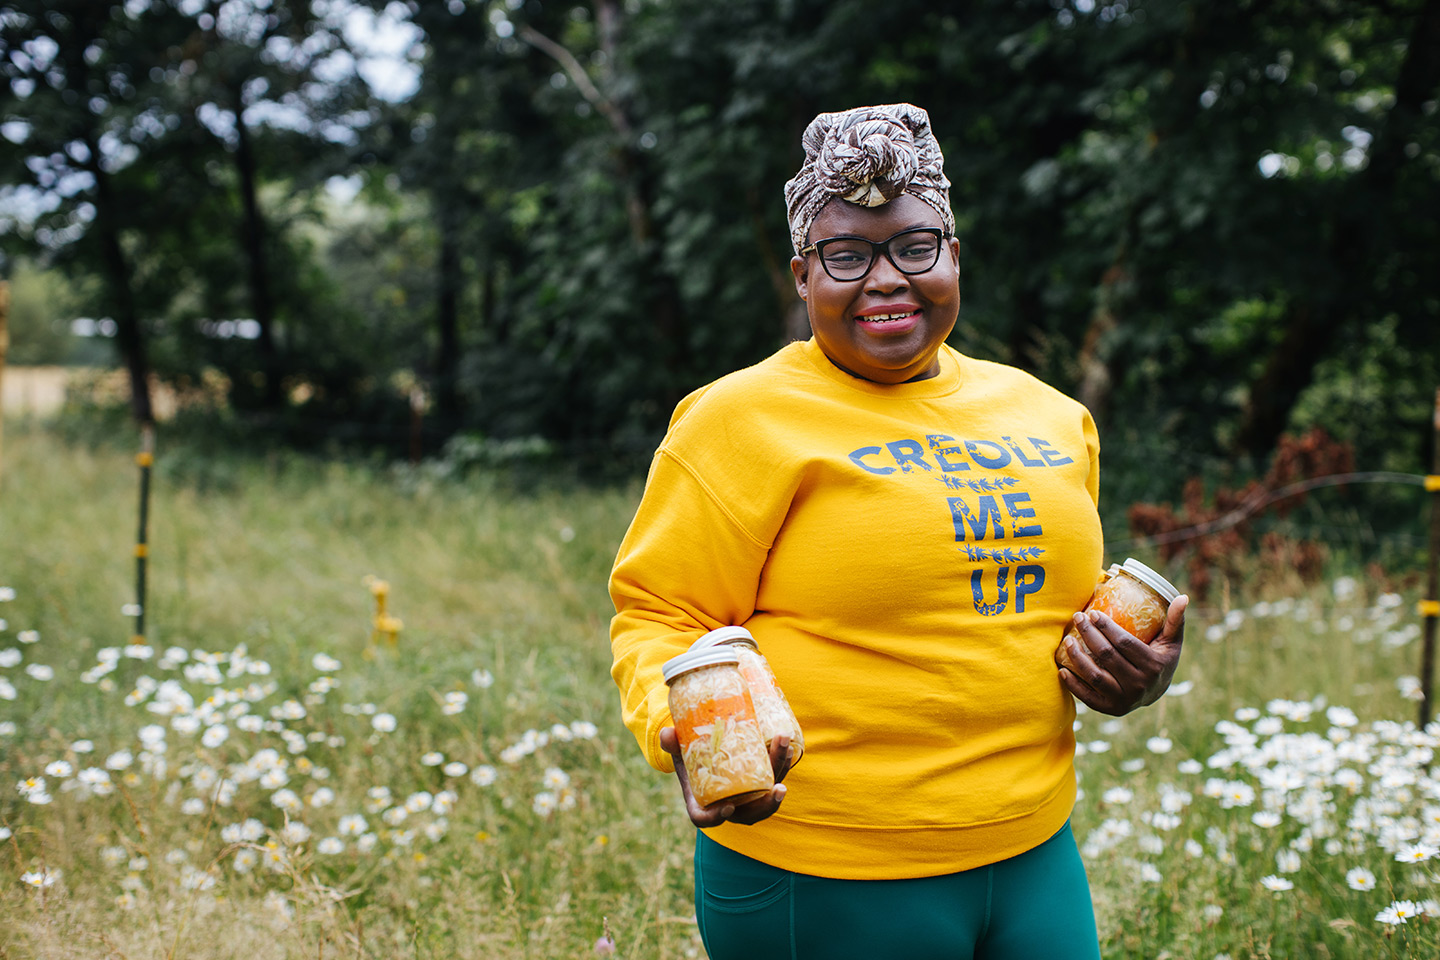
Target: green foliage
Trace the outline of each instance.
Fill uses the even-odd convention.
[[[7,363],[19,365],[74,364],[109,364],[111,360],[109,345],[76,339],[71,333],[70,321],[80,315],[79,308],[86,298],[59,271],[41,269],[28,260],[15,263],[9,279],[11,301],[8,322],[10,341]]]
[[[1206,461],[1261,462],[1281,432],[1327,419],[1332,434],[1355,437],[1362,463],[1420,468],[1440,334],[1439,65],[1426,54],[1440,34],[1435,1],[1218,4],[1179,0],[976,2],[769,0],[515,4],[495,1],[409,4],[423,54],[419,89],[401,104],[366,96],[353,72],[313,84],[348,53],[347,39],[320,6],[296,1],[244,12],[254,30],[214,29],[210,6],[105,4],[94,65],[71,57],[64,82],[45,80],[24,45],[65,20],[42,4],[17,4],[4,21],[4,169],[59,204],[33,221],[9,220],[5,248],[52,259],[109,284],[88,313],[111,315],[122,275],[163,376],[188,383],[222,370],[237,410],[266,422],[334,421],[334,431],[396,451],[406,448],[401,380],[426,386],[429,451],[457,430],[494,438],[543,436],[591,463],[644,462],[678,397],[804,333],[802,308],[793,291],[781,188],[799,165],[799,134],[817,111],[904,100],[927,107],[945,151],[963,258],[960,348],[1024,367],[1090,405],[1108,438],[1133,436]],[[109,144],[110,205],[79,174],[85,131]],[[207,337],[202,321],[247,318],[262,324],[255,341]],[[363,184],[348,208],[325,202],[319,184],[341,172]],[[118,275],[104,259],[103,235],[111,226],[130,268]],[[99,99],[82,113],[70,87],[84,79]],[[1176,493],[1182,474],[1164,469],[1158,481]]]

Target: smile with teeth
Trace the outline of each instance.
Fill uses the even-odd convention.
[[[901,313],[885,314],[877,314],[859,317],[858,320],[862,322],[870,322],[881,323],[904,319],[914,316],[920,311],[915,310]]]

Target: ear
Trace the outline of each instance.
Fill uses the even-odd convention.
[[[958,272],[959,253],[960,243],[957,237],[950,237],[947,245],[953,262]]]
[[[805,301],[808,297],[808,259],[796,256],[791,259],[790,266],[794,277],[797,294]]]

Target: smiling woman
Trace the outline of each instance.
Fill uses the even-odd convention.
[[[939,215],[915,196],[905,195],[874,209],[843,202],[827,204],[811,226],[810,234],[827,238],[808,245],[791,263],[801,297],[806,300],[814,338],[829,359],[852,376],[880,383],[895,383],[932,378],[939,373],[938,351],[956,324],[960,302],[958,283],[958,241],[944,233]]]
[[[613,670],[627,723],[653,767],[676,775],[696,836],[696,915],[711,960],[869,956],[1094,959],[1099,954],[1087,881],[1068,823],[1075,796],[1074,699],[1118,715],[1159,698],[1180,656],[1184,597],[1170,605],[1161,635],[1148,646],[1104,616],[1080,617],[1101,565],[1097,432],[1086,408],[1016,369],[963,356],[946,345],[960,309],[958,248],[941,155],[924,110],[902,103],[820,115],[805,132],[806,163],[786,187],[796,288],[805,301],[814,337],[698,390],[678,405],[611,575]],[[703,804],[696,798],[665,695],[661,666],[707,632],[727,625],[745,626],[766,657],[805,734],[805,762],[791,769],[785,735],[769,742],[775,786],[759,798]],[[1058,667],[1055,650],[1072,621],[1078,630]]]

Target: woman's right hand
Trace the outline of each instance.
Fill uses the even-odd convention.
[[[698,828],[711,828],[727,822],[749,825],[760,822],[776,812],[784,798],[787,789],[782,782],[790,767],[788,755],[789,738],[780,734],[771,741],[769,752],[776,783],[769,794],[743,804],[736,804],[726,801],[705,807],[696,800],[691,790],[678,739],[673,726],[660,729],[660,746],[672,756],[689,817]]]

